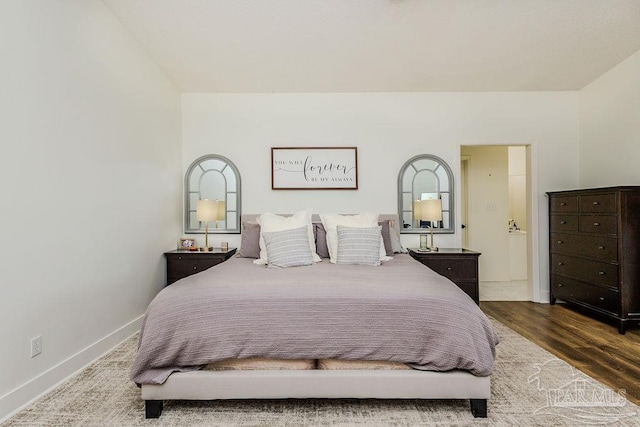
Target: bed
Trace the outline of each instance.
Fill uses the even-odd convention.
[[[376,267],[331,263],[328,259],[292,268],[269,268],[255,264],[252,258],[235,257],[210,269],[181,280],[162,290],[151,303],[143,321],[138,350],[131,372],[131,379],[140,385],[147,418],[160,417],[164,400],[272,399],[296,398],[469,399],[472,415],[486,418],[497,336],[490,322],[471,298],[450,281],[404,254],[396,254]],[[285,361],[284,366],[216,369],[216,363],[257,360]],[[305,367],[288,369],[287,362],[300,365],[300,361],[310,361]]]

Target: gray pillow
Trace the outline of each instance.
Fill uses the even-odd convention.
[[[241,225],[241,244],[238,253],[238,257],[255,258],[260,258],[260,249],[259,245],[260,231],[260,225],[256,222],[243,221]]]
[[[285,268],[308,265],[312,265],[314,262],[309,242],[307,225],[297,228],[288,230],[273,232],[263,232],[262,235],[264,239],[267,253],[269,268]]]
[[[314,223],[314,232],[316,239],[316,252],[320,258],[330,258],[326,237],[326,231],[322,223]]]
[[[386,256],[393,256],[394,252],[391,240],[390,227],[389,220],[385,220],[377,222],[381,227],[381,232],[385,249]]]
[[[376,266],[380,265],[381,226],[364,228],[354,227],[347,227],[338,225],[337,230],[338,240],[336,264],[351,264],[371,266]]]

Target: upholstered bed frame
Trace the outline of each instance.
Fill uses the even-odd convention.
[[[356,369],[348,370],[307,369],[303,370],[203,370],[172,373],[163,384],[141,384],[141,396],[145,403],[145,418],[159,418],[162,412],[164,400],[273,399],[304,399],[308,398],[329,399],[347,398],[368,399],[468,399],[473,417],[487,417],[487,401],[491,393],[490,377],[476,376],[466,371],[459,370],[444,372],[413,370]],[[380,214],[379,220],[392,220],[391,225],[399,232],[398,214]],[[242,221],[256,220],[257,215],[242,215]],[[314,222],[320,219],[314,214]]]
[[[147,418],[156,418],[160,416],[163,408],[163,400],[267,399],[310,398],[405,399],[469,399],[471,411],[474,417],[487,417],[487,399],[491,396],[490,377],[477,377],[465,371],[440,372],[413,370],[259,370],[247,371],[231,370],[229,371],[195,371],[171,374],[162,385],[142,385],[142,397],[145,401],[145,414]]]

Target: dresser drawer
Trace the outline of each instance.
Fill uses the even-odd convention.
[[[550,220],[550,227],[551,231],[560,232],[578,232],[579,217],[578,215],[564,214],[552,214]]]
[[[551,290],[554,297],[566,301],[582,303],[614,314],[618,314],[620,310],[619,297],[619,292],[599,287],[561,276],[552,275],[551,280]]]
[[[617,261],[618,257],[617,244],[617,239],[614,237],[608,237],[596,235],[577,235],[558,233],[551,233],[550,240],[550,244],[552,252],[557,253],[573,254],[600,260]]]
[[[574,195],[575,196],[555,196],[551,198],[550,203],[550,208],[551,212],[578,212],[578,197]]]
[[[466,259],[458,257],[460,258],[454,258],[422,259],[421,262],[439,274],[446,277],[455,282],[462,280],[477,280],[477,274],[478,264],[476,258],[468,258]]]
[[[551,273],[559,275],[574,278],[584,282],[612,288],[619,288],[618,271],[618,266],[614,264],[610,264],[598,262],[557,254],[552,254],[551,259]]]
[[[580,215],[579,231],[587,233],[608,234],[617,234],[617,217],[614,215]]]
[[[580,195],[579,200],[580,212],[585,213],[608,212],[612,213],[616,212],[616,193],[604,193],[606,194],[600,194]]]

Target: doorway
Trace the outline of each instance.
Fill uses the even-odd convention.
[[[488,146],[461,146],[461,220],[464,227],[461,231],[462,246],[482,253],[479,260],[480,299],[486,301],[532,301],[532,294],[529,243],[531,236],[529,230],[531,208],[530,203],[530,146],[486,145]]]

